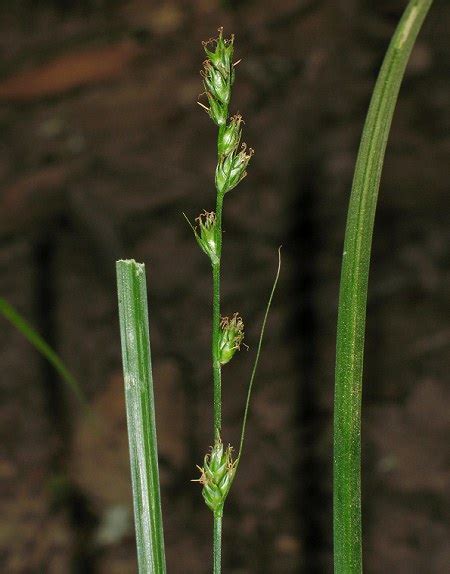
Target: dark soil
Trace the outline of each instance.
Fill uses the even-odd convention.
[[[404,5],[403,1],[306,0],[220,1],[19,0],[0,4],[0,294],[28,318],[63,357],[80,382],[99,421],[90,421],[55,373],[14,328],[0,319],[0,359],[1,499],[0,558],[2,573],[128,573],[136,570],[114,269],[115,258],[132,257],[147,264],[168,569],[172,574],[210,572],[211,518],[192,479],[211,441],[211,377],[209,363],[210,278],[208,264],[182,218],[214,206],[215,128],[195,102],[200,91],[201,41],[213,35],[220,24],[235,34],[238,65],[233,104],[245,117],[245,138],[256,150],[246,181],[228,195],[225,210],[223,309],[227,315],[239,310],[246,323],[249,352],[242,351],[224,370],[224,440],[237,444],[248,377],[264,308],[276,266],[276,247],[283,244],[283,268],[254,394],[244,461],[225,511],[224,571],[235,573],[331,573],[332,548],[331,479],[331,435],[335,331],[340,262],[347,205],[357,147],[373,84],[390,37]],[[363,414],[365,571],[369,574],[443,574],[450,564],[448,519],[449,347],[450,251],[448,174],[450,125],[448,72],[450,11],[447,2],[437,0],[420,36],[404,81],[388,147],[376,225],[368,311]]]

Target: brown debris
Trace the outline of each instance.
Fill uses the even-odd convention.
[[[127,40],[119,43],[105,46],[65,53],[39,66],[26,70],[21,71],[0,83],[0,100],[21,102],[61,95],[77,88],[111,79],[121,74],[127,67],[140,53],[140,49],[135,42]]]

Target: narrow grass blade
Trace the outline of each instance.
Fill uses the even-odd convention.
[[[132,260],[121,260],[116,263],[122,351],[130,456],[139,574],[165,574],[166,570],[158,468],[156,429],[148,319],[145,266]]]
[[[281,245],[278,250],[278,264],[277,269],[265,312],[260,332],[256,354],[248,387],[247,395],[242,425],[240,441],[238,455],[236,461],[236,470],[240,462],[245,438],[246,428],[253,385],[261,351],[266,325],[272,302],[277,286],[281,269]]]
[[[21,314],[20,314],[4,299],[0,297],[0,312],[17,330],[21,332],[30,343],[43,355],[59,374],[61,378],[75,394],[80,401],[84,404],[85,400],[79,384],[58,355],[43,339]]]
[[[363,132],[356,164],[347,221],[342,264],[338,319],[335,393],[334,422],[334,574],[358,574],[362,572],[360,456],[361,452],[361,403],[364,339],[369,268],[373,229],[380,180],[387,140],[400,86],[408,59],[418,33],[433,0],[411,0],[408,5],[391,41],[376,83]]]

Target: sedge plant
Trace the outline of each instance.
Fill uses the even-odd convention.
[[[432,0],[410,0],[391,42],[374,90],[361,141],[355,171],[345,233],[338,316],[334,418],[334,570],[336,574],[360,574],[362,570],[361,501],[361,405],[364,338],[370,255],[377,198],[387,140],[401,82],[410,53]],[[280,272],[280,257],[275,279],[266,309],[248,390],[238,454],[233,458],[233,449],[222,442],[222,369],[240,349],[244,335],[244,324],[238,312],[227,318],[221,315],[220,292],[222,245],[222,212],[225,198],[245,177],[253,151],[241,142],[243,121],[240,115],[229,116],[229,108],[235,73],[233,37],[225,39],[220,28],[218,37],[203,44],[207,56],[202,71],[206,102],[201,104],[217,127],[217,164],[215,176],[216,199],[215,210],[202,212],[191,227],[198,244],[210,261],[212,273],[212,320],[213,444],[199,469],[204,501],[213,514],[213,574],[221,573],[222,521],[224,506],[241,459],[251,394],[267,318]],[[141,574],[166,573],[159,485],[156,435],[144,266],[131,260],[117,262],[118,289],[123,361],[139,568]]]
[[[361,495],[361,407],[364,341],[371,246],[378,193],[387,141],[401,83],[409,56],[433,0],[410,0],[391,41],[374,89],[359,148],[348,211],[342,262],[337,330],[334,417],[334,574],[362,574]],[[212,446],[199,469],[204,501],[213,514],[213,574],[221,573],[222,520],[225,503],[241,460],[252,389],[261,350],[266,322],[280,273],[280,250],[276,275],[265,311],[247,393],[238,452],[233,458],[233,448],[222,443],[222,369],[240,348],[244,337],[244,323],[238,312],[229,317],[221,315],[220,292],[222,245],[222,214],[225,196],[245,178],[253,150],[241,142],[243,121],[240,115],[229,116],[231,92],[235,77],[234,38],[225,39],[220,28],[219,37],[204,43],[206,56],[202,73],[207,104],[200,103],[217,127],[217,165],[215,175],[215,211],[203,211],[191,227],[198,245],[210,260],[212,272],[212,337],[213,425]],[[165,574],[166,566],[159,480],[155,415],[145,272],[145,266],[132,260],[119,260],[117,266],[118,297],[137,550],[139,574]],[[0,314],[10,321],[53,366],[68,386],[84,401],[79,385],[58,355],[11,305],[0,297]]]
[[[217,127],[217,164],[215,172],[215,211],[202,211],[193,224],[186,218],[201,249],[210,261],[212,276],[212,320],[211,337],[213,429],[211,449],[204,457],[202,466],[198,466],[203,498],[213,517],[213,574],[220,574],[222,550],[222,520],[225,502],[235,477],[242,456],[251,395],[268,315],[279,277],[281,261],[279,248],[277,270],[264,315],[246,397],[238,454],[233,456],[233,447],[224,445],[221,434],[222,422],[222,367],[229,363],[240,348],[244,338],[244,322],[237,312],[229,316],[222,316],[220,294],[222,243],[222,214],[225,197],[246,177],[248,165],[254,151],[241,141],[243,119],[237,114],[230,117],[229,108],[236,65],[233,61],[234,37],[224,38],[221,28],[218,37],[203,44],[207,59],[203,62],[202,76],[206,103],[200,103]],[[139,573],[144,574],[164,574],[166,570],[158,468],[157,447],[145,274],[145,266],[132,260],[117,261],[118,294],[128,431]]]

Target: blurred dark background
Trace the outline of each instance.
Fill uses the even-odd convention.
[[[28,318],[59,352],[81,383],[98,420],[93,425],[50,367],[11,325],[0,317],[1,571],[9,573],[131,573],[136,571],[114,270],[116,258],[131,257],[146,263],[147,270],[168,568],[171,573],[207,573],[210,569],[210,514],[202,502],[198,485],[190,482],[211,441],[210,292],[210,268],[182,217],[183,210],[191,219],[214,204],[215,126],[195,103],[201,88],[202,41],[214,35],[219,25],[236,34],[236,58],[241,58],[231,107],[245,118],[245,140],[256,149],[247,180],[226,197],[222,312],[243,314],[250,352],[243,351],[224,370],[224,440],[237,445],[245,392],[262,315],[276,266],[276,248],[283,244],[283,267],[253,398],[245,458],[226,506],[224,571],[236,573],[331,573],[332,547],[331,483],[333,370],[339,271],[347,204],[358,143],[373,84],[390,38],[406,0],[268,0],[264,1],[152,0],[1,0],[0,9],[0,294]],[[400,95],[387,152],[376,225],[369,296],[363,410],[365,572],[442,574],[450,563],[448,522],[449,322],[449,95],[448,74],[450,10],[445,0],[435,2],[413,53]]]

